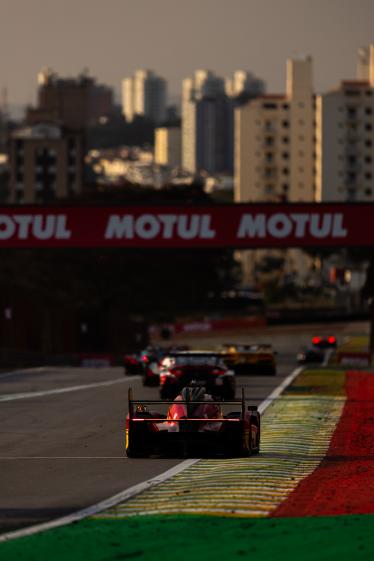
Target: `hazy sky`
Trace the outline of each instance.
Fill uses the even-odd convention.
[[[355,78],[356,48],[374,42],[374,0],[0,0],[0,88],[7,86],[10,103],[29,103],[35,100],[37,72],[44,66],[50,66],[62,76],[75,75],[87,66],[93,76],[119,90],[121,79],[138,68],[151,68],[169,80],[169,91],[179,94],[181,80],[198,68],[209,68],[226,77],[238,68],[252,71],[267,82],[269,92],[285,91],[285,58],[310,53],[314,60],[315,83],[317,91],[329,88],[343,78]]]

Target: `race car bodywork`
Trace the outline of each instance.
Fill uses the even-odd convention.
[[[171,353],[165,356],[160,363],[160,395],[161,399],[174,399],[183,387],[190,385],[192,381],[196,385],[204,386],[211,395],[225,399],[233,399],[235,396],[235,379],[234,372],[225,365],[220,354],[209,351],[186,351],[182,352]]]
[[[199,402],[192,402],[195,408],[193,416],[189,412],[191,402],[178,399],[171,403],[166,401],[133,400],[131,387],[128,396],[128,402],[129,412],[126,419],[126,452],[129,457],[148,457],[152,455],[164,455],[176,457],[194,457],[218,455],[229,457],[238,456],[247,456],[258,453],[260,448],[260,416],[255,405],[246,407],[243,389],[242,399],[223,403],[227,405],[235,405],[237,410],[224,415],[222,411],[222,404],[213,400],[211,396]],[[166,414],[147,410],[150,404],[159,406],[166,405],[170,406]]]
[[[312,338],[311,345],[307,347],[300,349],[296,356],[297,362],[300,364],[307,364],[309,363],[314,364],[320,364],[324,362],[326,357],[327,352],[332,353],[337,346],[337,341],[335,336],[329,335],[331,336],[315,336]]]
[[[150,347],[140,354],[143,367],[143,376],[142,380],[144,386],[160,386],[160,366],[163,358],[169,353],[187,350],[190,348],[186,345],[180,346],[173,346],[175,345],[167,347]]]
[[[222,346],[221,355],[224,361],[228,367],[234,370],[235,374],[276,375],[276,366],[275,355],[271,345],[254,343],[245,344],[239,343],[227,343]]]

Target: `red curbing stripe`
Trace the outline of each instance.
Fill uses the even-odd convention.
[[[348,514],[369,514],[374,513],[374,373],[358,371],[346,372],[346,386],[347,399],[342,415],[334,433],[326,456],[319,466],[312,474],[302,481],[286,500],[270,516],[283,517],[339,515]]]

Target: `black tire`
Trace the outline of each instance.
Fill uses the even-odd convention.
[[[136,447],[131,447],[125,450],[128,458],[148,458],[150,454],[146,450],[138,449],[134,448]]]

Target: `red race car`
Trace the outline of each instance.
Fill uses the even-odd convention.
[[[128,456],[134,458],[155,455],[167,455],[177,457],[193,457],[219,455],[228,457],[239,456],[247,456],[259,453],[260,443],[260,416],[255,405],[246,407],[243,389],[242,399],[228,402],[217,402],[206,391],[204,387],[185,387],[172,403],[165,401],[133,400],[131,387],[129,391],[129,412],[126,419],[126,452]],[[154,412],[147,408],[151,405],[168,406],[166,413]],[[236,406],[238,410],[225,414],[223,412],[223,405]]]
[[[204,386],[211,395],[225,399],[233,399],[235,396],[235,376],[233,371],[226,366],[220,353],[205,351],[186,351],[182,352],[171,353],[165,356],[160,363],[159,373],[160,375],[160,395],[161,399],[174,399],[184,387],[192,384]]]

